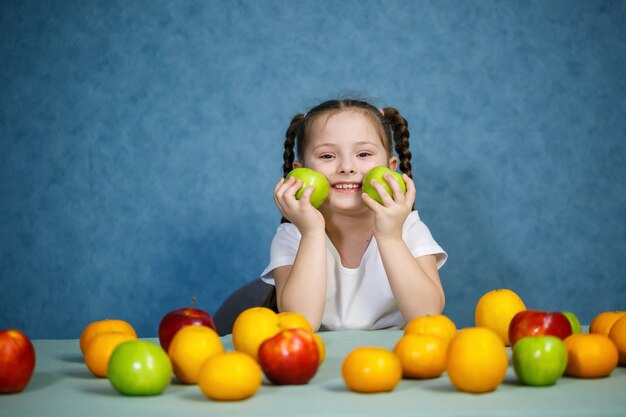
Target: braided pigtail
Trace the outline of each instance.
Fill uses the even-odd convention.
[[[392,135],[395,149],[398,155],[400,162],[400,171],[407,174],[412,179],[412,166],[411,161],[412,155],[409,146],[409,137],[410,137],[407,120],[394,108],[390,107],[383,108],[384,119],[392,131]]]
[[[283,178],[291,171],[293,167],[293,163],[295,159],[295,152],[296,140],[304,118],[304,114],[298,114],[292,118],[290,125],[287,130],[284,144],[283,161]]]
[[[302,135],[305,116],[302,114],[298,114],[293,117],[285,135],[284,149],[283,154],[283,164],[282,169],[284,178],[292,170],[294,161],[296,156],[295,154],[296,142],[299,135]],[[277,297],[276,286],[271,287],[261,305],[262,306],[268,308],[278,313]],[[281,224],[289,222],[285,217],[281,217]]]
[[[296,141],[303,125],[304,115],[302,114],[298,114],[293,117],[289,127],[286,132],[284,145],[283,160],[283,164],[282,169],[284,178],[292,170],[295,157],[295,153]],[[289,221],[283,217],[281,219],[281,223],[285,223]]]

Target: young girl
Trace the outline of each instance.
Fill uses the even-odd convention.
[[[305,115],[299,114],[294,117],[286,133],[283,170],[285,175],[293,168],[306,167],[321,172],[332,186],[326,200],[317,210],[309,202],[313,187],[307,188],[299,201],[294,196],[303,183],[293,178],[280,180],[274,190],[275,202],[284,218],[273,239],[269,264],[260,278],[274,286],[278,311],[293,311],[305,316],[315,330],[372,329],[403,327],[414,317],[441,313],[446,302],[438,273],[448,256],[436,242],[414,209],[415,189],[411,176],[408,124],[395,108],[379,109],[364,101],[352,100],[330,100],[313,108]],[[395,171],[399,163],[407,189],[406,195],[391,175],[384,176],[394,192],[392,197],[374,180],[372,185],[382,197],[382,206],[362,191],[362,182],[368,171],[377,166],[386,166]],[[393,155],[393,143],[398,157]]]

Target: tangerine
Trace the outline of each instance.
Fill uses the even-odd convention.
[[[624,366],[626,366],[626,317],[620,317],[614,324],[611,329],[609,333],[609,337],[615,344],[618,349],[619,355],[619,363]]]
[[[439,315],[417,317],[411,320],[407,325],[404,331],[404,335],[413,334],[421,334],[438,336],[443,338],[448,341],[449,341],[456,335],[457,329],[453,321],[446,316],[441,314]]]
[[[610,338],[602,334],[572,334],[563,341],[568,351],[568,361],[565,373],[570,376],[581,378],[596,378],[608,376],[617,366],[619,358],[618,349]]]
[[[250,355],[240,352],[226,352],[217,354],[209,358],[203,365],[200,371],[198,382],[199,387],[206,396],[213,400],[230,401],[241,400],[254,395],[260,386],[262,381],[262,371],[259,365]]]
[[[449,378],[454,386],[461,391],[475,393],[482,393],[495,390],[504,379],[508,365],[508,357],[506,349],[500,336],[493,331],[485,327],[475,327],[462,329],[451,341],[447,353],[447,371]]]
[[[85,363],[92,374],[102,378],[107,377],[107,369],[109,360],[113,352],[118,345],[123,342],[137,339],[136,335],[130,333],[116,332],[107,332],[103,333],[99,333],[90,338],[85,349],[84,357]]]
[[[326,354],[326,351],[325,344],[321,337],[316,333],[312,333],[313,336],[317,345],[319,354],[319,363],[320,365],[324,362]]]
[[[200,369],[206,360],[215,355],[224,351],[221,340],[216,332],[211,328],[204,326],[185,326],[176,333],[169,346],[168,354],[172,362],[174,372],[177,378],[182,382],[188,384],[194,384],[198,382]]]
[[[444,371],[446,367],[446,357],[448,341],[441,337],[428,334],[416,334],[410,333],[403,336],[395,345],[394,352],[400,360],[402,366],[403,376],[407,378],[435,378],[440,376]]]
[[[79,342],[81,351],[84,355],[87,344],[91,338],[100,333],[111,332],[129,333],[137,337],[137,335],[133,327],[127,322],[123,320],[113,319],[104,319],[106,320],[95,321],[90,323],[86,326],[81,334]]]
[[[384,348],[372,347],[359,347],[350,352],[343,362],[342,369],[342,376],[347,387],[355,392],[368,393],[392,391],[400,381],[402,376],[402,366],[397,356],[392,352]]]
[[[593,319],[589,327],[589,333],[600,334],[607,336],[609,333],[613,325],[622,317],[626,315],[626,311],[607,311],[599,314]]]
[[[302,315],[298,313],[292,312],[279,312],[278,316],[280,328],[284,330],[294,328],[301,328],[311,332],[313,331],[311,326],[307,319]]]

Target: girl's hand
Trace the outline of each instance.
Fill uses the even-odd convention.
[[[401,175],[407,187],[406,194],[404,194],[399,184],[393,176],[389,174],[385,174],[384,179],[391,187],[393,194],[393,198],[387,192],[380,183],[372,179],[372,185],[380,195],[383,203],[382,205],[377,202],[364,192],[362,195],[364,202],[375,214],[375,227],[374,234],[377,240],[388,238],[402,238],[402,228],[408,216],[412,210],[416,194],[414,183],[406,174]]]
[[[325,232],[325,220],[321,213],[310,204],[310,197],[314,188],[309,186],[303,193],[299,201],[295,196],[296,192],[301,188],[303,184],[301,180],[296,180],[293,176],[288,179],[281,179],[277,184],[274,191],[274,200],[282,215],[292,223],[297,226],[301,234],[318,231]]]

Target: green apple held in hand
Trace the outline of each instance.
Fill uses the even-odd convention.
[[[382,200],[375,188],[371,185],[371,181],[375,180],[384,187],[387,192],[393,197],[393,191],[390,185],[385,181],[384,176],[387,173],[391,174],[396,179],[404,193],[406,193],[406,185],[400,173],[383,166],[379,166],[374,168],[367,173],[363,181],[362,190],[380,204],[383,204]]]
[[[293,176],[297,180],[301,180],[303,184],[301,188],[296,193],[295,197],[299,200],[306,188],[313,186],[314,188],[310,198],[310,202],[315,208],[319,208],[325,200],[330,190],[330,184],[324,175],[314,170],[308,168],[300,167],[289,172],[285,178],[286,180]]]
[[[173,370],[170,359],[166,353],[159,345],[146,341],[136,340],[122,343],[116,347],[112,354],[108,364],[107,373],[108,378],[115,389],[122,394],[132,396],[160,395],[170,383]]]
[[[563,375],[567,366],[568,357],[568,353],[564,343],[561,339],[555,336],[529,336],[521,339],[514,345],[512,361],[515,372],[519,380],[526,385],[537,386],[547,386],[555,384],[558,379]]]

